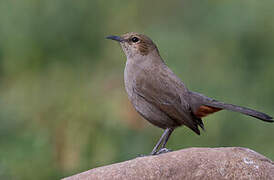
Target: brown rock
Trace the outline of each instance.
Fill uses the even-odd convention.
[[[102,179],[106,180],[137,179],[152,179],[150,180],[159,179],[203,179],[216,179],[220,180],[225,179],[264,179],[269,180],[274,179],[274,162],[252,150],[246,148],[232,147],[226,148],[190,148],[159,155],[153,156],[139,157],[132,160],[93,169],[87,171],[70,177],[64,178],[64,180],[91,180]]]

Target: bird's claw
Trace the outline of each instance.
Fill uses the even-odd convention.
[[[163,154],[164,153],[170,152],[173,151],[166,148],[161,148],[160,150],[155,153],[155,155]]]

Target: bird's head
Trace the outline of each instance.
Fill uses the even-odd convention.
[[[134,57],[134,56],[138,55],[145,56],[152,52],[154,52],[158,53],[158,50],[156,46],[150,38],[142,34],[131,32],[129,33],[127,33],[120,36],[114,36],[112,35],[105,38],[109,39],[114,40],[119,42],[123,50],[127,57],[128,58]]]

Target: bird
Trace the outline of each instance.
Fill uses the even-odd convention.
[[[266,122],[274,122],[273,117],[261,112],[248,108],[222,102],[193,91],[189,90],[181,80],[166,64],[162,58],[156,45],[148,36],[139,33],[129,32],[120,36],[110,35],[105,38],[119,42],[120,45],[127,59],[124,71],[124,81],[125,87],[128,97],[135,109],[141,116],[152,124],[165,130],[150,154],[151,155],[156,155],[172,151],[165,147],[168,140],[173,131],[178,127],[185,126],[189,128],[197,134],[200,135],[200,128],[204,130],[204,125],[202,119],[206,116],[222,110],[228,110],[241,113],[246,115],[251,116]]]

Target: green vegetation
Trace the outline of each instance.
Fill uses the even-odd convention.
[[[134,158],[139,154],[147,154],[152,150],[162,131],[143,120],[133,109],[127,99],[123,84],[123,70],[125,63],[125,58],[118,44],[103,38],[108,35],[113,34],[117,35],[132,31],[147,34],[156,42],[164,59],[169,66],[185,83],[191,89],[220,100],[260,110],[274,116],[274,1],[175,1],[128,1],[84,0],[80,1],[70,0],[28,0],[12,1],[2,0],[0,6],[0,179],[58,179],[99,166]],[[199,136],[184,127],[176,129],[167,146],[173,150],[195,146],[211,147],[238,146],[250,148],[274,160],[274,124],[265,123],[247,116],[225,111],[203,119],[207,130]]]

